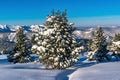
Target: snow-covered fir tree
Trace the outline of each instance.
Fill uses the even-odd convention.
[[[91,46],[89,46],[89,50],[90,50],[92,51],[88,52],[88,56],[87,54],[88,60],[91,60],[102,61],[106,59],[107,60],[109,60],[109,57],[107,53],[108,53],[107,47],[106,36],[105,38],[104,33],[101,27],[98,27],[98,30],[95,32],[94,37],[91,42],[91,44],[90,42]]]
[[[68,20],[66,15],[66,11],[65,10],[62,14],[60,11],[55,12],[53,11],[51,15],[48,16],[45,24],[45,29],[43,31],[39,30],[38,31],[36,35],[34,36],[36,36],[35,41],[38,43],[34,45],[33,44],[32,49],[34,52],[35,50],[38,55],[39,53],[39,61],[43,63],[46,67],[47,68],[59,69],[63,69],[68,67],[72,65],[78,61],[79,59],[79,54],[84,48],[79,46],[74,38],[72,37],[73,27],[72,28],[73,23],[68,23]]]
[[[31,48],[28,42],[28,40],[24,31],[22,27],[20,27],[16,34],[15,48],[12,50],[10,52],[8,56],[8,60],[9,62],[18,63],[22,63],[31,61],[31,55],[30,57],[31,52]]]
[[[112,41],[111,43],[113,43],[109,46],[109,50],[113,52],[112,56],[115,56],[117,59],[120,58],[120,33],[116,34],[115,35],[115,36]]]

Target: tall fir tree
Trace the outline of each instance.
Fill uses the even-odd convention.
[[[66,10],[62,13],[59,11],[56,12],[52,11],[52,14],[48,16],[45,24],[45,29],[42,31],[38,30],[37,34],[36,35],[35,42],[36,40],[37,44],[33,45],[32,49],[34,52],[35,50],[38,55],[39,53],[39,61],[43,63],[44,65],[45,63],[46,68],[50,68],[50,67],[54,69],[63,69],[68,67],[72,65],[78,61],[79,57],[79,51],[80,53],[83,49],[83,47],[79,47],[79,46],[74,38],[72,37],[73,27],[72,28],[73,23],[68,23],[68,20],[66,14]]]
[[[106,60],[104,59],[109,60],[110,59],[107,53],[108,53],[107,46],[106,37],[104,35],[104,31],[103,33],[102,27],[98,27],[98,29],[94,35],[94,37],[91,42],[93,43],[89,43],[92,45],[88,47],[90,48],[89,49],[92,51],[88,52],[88,56],[87,54],[88,57],[88,60],[92,60],[101,61]]]
[[[116,34],[115,35],[112,41],[111,40],[111,45],[109,46],[109,50],[113,52],[112,56],[115,56],[118,60],[120,57],[120,33]]]
[[[28,40],[25,33],[24,32],[23,28],[21,27],[20,27],[16,34],[16,38],[15,47],[12,51],[11,50],[8,56],[8,60],[9,62],[18,63],[22,63],[31,61],[31,55],[30,57],[31,51],[31,47],[29,45]]]

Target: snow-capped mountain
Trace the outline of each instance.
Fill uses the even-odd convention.
[[[17,25],[0,25],[0,51],[7,47],[9,46],[7,45],[11,45],[8,47],[12,46],[14,41],[15,41],[16,33],[16,31],[20,28],[18,27],[23,27],[23,28],[27,34],[28,38],[30,38],[32,34],[32,32],[33,32],[39,28],[43,28],[45,26],[41,25],[32,25],[28,26],[22,25],[23,26]]]
[[[28,32],[33,32],[37,30],[39,28],[44,28],[44,26],[42,25],[0,25],[0,32],[14,32],[18,30],[20,28],[18,27],[23,27],[24,30]],[[92,36],[95,30],[96,32],[97,28],[98,27],[77,27],[75,32],[73,33],[80,37],[83,37],[88,38],[92,37]],[[120,26],[114,26],[104,27],[103,25],[103,29],[106,35],[114,36],[114,34],[119,32],[120,30]]]
[[[21,25],[23,26],[19,25],[0,25],[0,32],[14,32],[18,30],[20,28],[18,27],[23,27],[24,30],[29,32],[33,32],[37,29],[39,28],[43,28],[45,26],[41,25],[28,25],[30,26],[26,25]]]
[[[93,37],[94,33],[95,30],[89,29],[84,31],[82,30],[75,30],[73,33],[76,37],[88,39],[91,39]]]
[[[23,27],[23,29],[27,32],[33,32],[37,30],[39,28],[44,28],[44,26],[42,25],[28,25],[30,26],[26,25],[21,25],[23,26],[17,25],[0,25],[0,33],[9,33],[8,36],[11,35],[9,36],[13,36],[13,32],[15,32],[20,28],[18,27]],[[97,29],[97,27],[77,27],[75,31],[72,33],[77,37],[87,39],[89,39],[93,38],[94,33]],[[109,39],[113,37],[116,32],[117,34],[120,30],[120,26],[110,26],[106,27],[102,26],[106,37],[108,38],[106,39]],[[0,39],[2,36],[3,35],[0,35]],[[9,37],[12,38],[13,40],[13,37]]]
[[[0,32],[11,32],[12,30],[11,31],[10,26],[6,25],[0,25]]]
[[[27,32],[34,32],[39,28],[44,28],[44,26],[42,25],[28,25],[30,26],[26,25],[21,25],[23,26],[17,25],[0,25],[0,33],[1,33],[3,34],[0,34],[0,38],[5,37],[3,33],[5,33],[8,35],[8,39],[10,39],[10,41],[13,41],[15,36],[15,32],[20,28],[18,27],[23,27],[23,29]],[[89,39],[93,38],[94,33],[97,29],[97,27],[76,27],[76,29],[73,33],[76,37],[80,38]],[[112,39],[112,38],[114,35],[114,34],[119,32],[120,30],[120,26],[110,26],[106,27],[102,26],[103,29],[106,37],[107,37],[107,40]]]
[[[96,30],[97,32],[98,27],[77,27],[75,31],[73,33],[74,35],[80,38],[90,39],[94,37],[93,36],[95,32]],[[112,26],[104,27],[103,25],[102,29],[103,28],[104,33],[107,38],[107,40],[112,39],[112,38],[115,34],[120,32],[120,26]]]
[[[40,28],[44,28],[44,26],[42,25],[31,25],[30,27],[30,31],[34,32],[35,31],[39,29]]]

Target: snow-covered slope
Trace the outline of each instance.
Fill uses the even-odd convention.
[[[100,63],[98,64],[86,63],[80,66],[81,67],[76,70],[76,71],[69,75],[69,80],[120,80],[120,75],[119,77],[120,71],[120,67],[119,69],[120,65],[120,62],[110,62],[106,63]]]
[[[6,57],[7,59],[6,55],[0,55],[0,72],[1,72],[0,76],[0,80],[68,80],[67,74],[68,75],[74,71],[72,69],[60,70],[56,70],[48,69],[50,70],[45,69],[43,65],[40,63],[37,64],[31,63],[15,64],[12,64],[8,63]]]
[[[67,69],[63,70],[56,70],[48,69],[50,70],[45,69],[45,67],[40,63],[36,64],[32,63],[12,64],[7,61],[7,59],[6,55],[0,55],[0,72],[1,72],[0,76],[0,80],[120,80],[120,75],[119,77],[120,71],[120,64],[119,60],[118,62],[109,62],[99,63],[93,62],[89,62],[85,60],[87,58],[81,57],[81,59],[78,63],[71,67]]]

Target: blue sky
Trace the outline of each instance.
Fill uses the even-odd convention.
[[[62,10],[67,9],[67,13],[69,18],[68,18],[70,22],[75,22],[76,25],[93,25],[116,24],[120,24],[120,0],[0,0],[0,24],[41,24],[45,22],[46,18],[47,15],[51,13],[52,9],[57,10],[59,10],[64,11]]]

